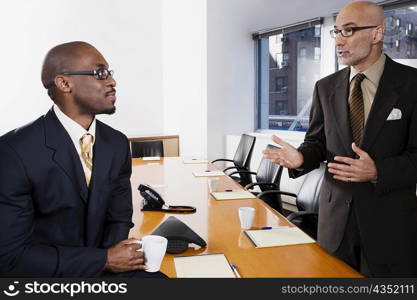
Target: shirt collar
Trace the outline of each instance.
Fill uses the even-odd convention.
[[[367,77],[365,78],[369,80],[376,86],[378,86],[380,78],[381,78],[384,68],[386,59],[386,54],[382,53],[378,60],[366,70],[362,73]],[[350,69],[350,83],[351,81],[355,75],[359,73],[355,68],[351,66]]]
[[[61,123],[68,133],[75,146],[78,147],[80,142],[79,141],[82,136],[87,133],[91,134],[93,137],[93,145],[95,141],[96,121],[95,117],[88,130],[86,130],[79,124],[64,114],[56,104],[54,104],[53,109],[58,119]]]

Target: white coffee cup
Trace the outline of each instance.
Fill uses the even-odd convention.
[[[242,229],[251,229],[255,214],[255,208],[251,207],[240,207],[238,212],[241,226]]]
[[[220,180],[217,178],[209,178],[208,181],[209,192],[211,193],[213,192],[217,192],[219,188],[219,184]]]
[[[145,265],[148,267],[147,272],[156,272],[160,270],[161,263],[166,251],[167,245],[168,240],[164,237],[156,235],[148,235],[139,240],[135,241],[135,243],[141,244],[142,248],[137,251],[144,251]]]

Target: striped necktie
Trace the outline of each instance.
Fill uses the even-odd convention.
[[[93,164],[92,155],[92,146],[94,139],[94,138],[91,134],[87,133],[80,138],[81,154],[82,159],[86,167],[87,168],[83,168],[84,170],[87,186],[89,186],[91,178]]]
[[[349,114],[353,140],[358,147],[359,147],[362,140],[364,128],[364,107],[363,96],[361,87],[361,83],[366,77],[363,73],[358,73],[353,79],[353,88],[350,93],[348,101],[349,107]]]

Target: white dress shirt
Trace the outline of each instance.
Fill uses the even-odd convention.
[[[92,149],[95,142],[96,121],[95,117],[88,130],[86,130],[79,124],[70,118],[61,111],[58,106],[54,104],[53,109],[58,119],[65,129],[69,135],[75,147],[82,165],[85,174],[88,173],[88,169],[84,161],[81,157],[81,149],[80,140],[83,135],[87,133],[93,136],[93,140]],[[93,157],[93,151],[91,151],[91,157]]]

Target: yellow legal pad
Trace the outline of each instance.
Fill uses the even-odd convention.
[[[256,198],[253,194],[247,191],[243,190],[239,191],[223,192],[212,192],[211,195],[217,200],[234,200],[241,199]]]
[[[302,244],[309,243],[315,243],[315,240],[310,237],[297,227],[281,227],[277,228],[262,230],[249,230],[245,231],[245,233],[257,248],[271,247]]]
[[[177,278],[236,278],[224,254],[208,254],[206,255],[202,255],[179,257],[174,257],[174,262],[176,270]]]

